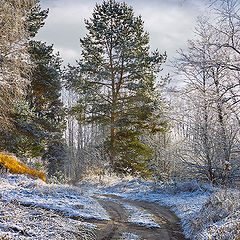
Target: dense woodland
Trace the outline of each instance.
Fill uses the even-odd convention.
[[[171,62],[172,72],[166,76],[161,73],[167,58],[167,53],[156,51],[150,52],[149,34],[144,30],[144,22],[141,16],[136,16],[132,7],[114,0],[104,1],[93,9],[91,18],[84,22],[88,33],[80,40],[81,58],[76,60],[76,65],[63,66],[61,57],[54,52],[54,46],[34,39],[48,15],[49,10],[41,9],[40,1],[32,0],[0,0],[0,151],[14,154],[35,168],[44,170],[49,178],[53,176],[75,181],[80,179],[85,173],[93,173],[101,176],[107,173],[115,173],[121,175],[129,174],[164,181],[187,178],[208,181],[219,184],[234,183],[240,179],[240,30],[239,0],[228,0],[210,1],[206,11],[208,16],[200,16],[197,21],[194,38],[189,40],[187,49],[178,51],[178,57]],[[177,87],[169,84],[175,77],[180,83]]]

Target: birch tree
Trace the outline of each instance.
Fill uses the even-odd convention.
[[[222,38],[216,33],[216,26],[211,23],[205,18],[200,18],[196,30],[196,39],[189,41],[188,52],[180,51],[180,56],[176,66],[179,72],[183,74],[187,84],[184,90],[185,105],[187,103],[189,116],[186,120],[189,130],[188,147],[188,151],[185,151],[183,159],[187,157],[189,166],[194,167],[201,175],[205,174],[210,181],[231,179],[236,172],[236,164],[239,164],[239,159],[236,154],[239,145],[239,127],[237,127],[238,117],[239,112],[232,106],[236,104],[232,98],[231,90],[237,92],[236,75],[229,66],[234,64],[232,52],[227,48],[220,48],[217,44]]]

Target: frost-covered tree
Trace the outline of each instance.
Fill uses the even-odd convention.
[[[194,40],[189,41],[187,52],[180,51],[180,56],[176,64],[179,73],[183,75],[186,82],[185,90],[181,92],[185,103],[185,109],[182,124],[188,128],[187,136],[185,143],[188,143],[182,149],[182,158],[192,171],[202,176],[206,176],[211,181],[216,181],[220,180],[224,181],[229,180],[236,176],[239,163],[238,151],[239,145],[239,128],[238,124],[239,107],[236,100],[239,85],[236,77],[237,71],[233,71],[229,66],[235,64],[236,57],[229,48],[219,47],[217,43],[221,42],[225,36],[221,36],[216,29],[217,27],[206,18],[200,18],[195,31],[196,35]]]
[[[154,132],[160,130],[165,127],[160,120],[161,116],[161,101],[155,85],[157,73],[159,73],[161,64],[165,61],[165,54],[161,55],[157,50],[151,53],[149,50],[149,35],[144,30],[142,18],[134,16],[133,9],[125,3],[119,3],[113,0],[105,1],[101,4],[97,4],[90,19],[85,21],[88,32],[84,38],[80,40],[82,49],[82,57],[78,62],[78,66],[70,70],[72,74],[68,80],[70,84],[79,95],[78,104],[74,107],[73,111],[80,123],[88,124],[93,122],[107,127],[108,131],[105,135],[109,136],[105,142],[105,150],[108,154],[111,166],[119,171],[128,168],[142,171],[146,159],[150,156],[150,149],[140,141],[140,135],[144,132]]]
[[[18,100],[23,94],[28,80],[28,76],[31,64],[30,62],[26,44],[28,40],[29,34],[27,27],[25,23],[30,10],[36,1],[30,0],[0,0],[0,128],[3,130],[12,127],[11,120],[15,105]]]
[[[221,64],[233,71],[240,71],[239,63],[240,49],[239,45],[240,37],[240,23],[239,25],[240,17],[240,12],[239,10],[240,4],[238,0],[219,0],[217,1],[213,1],[212,9],[214,10],[211,12],[216,18],[216,24],[211,24],[214,30],[215,34],[217,34],[219,38],[214,41],[210,41],[211,45],[213,45],[217,51],[227,51],[229,55],[227,59],[222,59]]]
[[[10,107],[12,102],[11,114],[12,124],[10,129],[1,130],[0,137],[1,141],[0,145],[3,149],[16,154],[32,157],[41,156],[44,150],[50,141],[61,140],[61,136],[63,125],[64,112],[60,98],[61,82],[61,58],[53,53],[53,46],[48,46],[44,43],[32,39],[43,25],[48,14],[48,10],[42,10],[38,1],[34,1],[34,3],[26,10],[22,25],[23,29],[23,37],[25,42],[18,43],[23,45],[21,50],[21,45],[16,46],[20,52],[19,54],[23,57],[28,57],[24,60],[31,64],[31,71],[28,72],[28,84],[17,86],[12,90],[18,92],[17,87],[24,88],[24,93],[22,90],[22,95],[18,93],[16,102],[11,100],[12,96],[9,92],[6,92],[7,98],[4,99]],[[6,46],[11,45],[11,38],[6,39]],[[12,80],[14,84],[19,81],[16,77],[12,76]],[[22,65],[18,65],[22,72]],[[12,7],[16,5],[9,3]],[[21,73],[21,78],[23,78],[23,73]],[[14,37],[13,40],[17,41]]]

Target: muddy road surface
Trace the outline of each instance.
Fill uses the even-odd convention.
[[[180,224],[180,221],[177,217],[168,207],[164,207],[159,205],[155,203],[151,203],[143,201],[135,201],[125,200],[119,197],[112,195],[96,195],[95,199],[96,198],[103,207],[108,213],[111,219],[110,221],[94,221],[94,224],[98,226],[98,229],[96,233],[97,237],[97,240],[120,240],[127,239],[150,240],[182,240],[186,239],[183,234]],[[137,224],[133,222],[129,222],[130,212],[126,209],[125,205],[130,206],[136,209],[137,208],[140,212],[142,211],[151,215],[153,219],[157,226],[150,226],[143,224]]]

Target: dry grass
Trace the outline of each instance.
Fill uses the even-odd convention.
[[[4,166],[10,172],[16,174],[25,174],[40,178],[41,179],[46,182],[46,179],[44,173],[40,171],[37,171],[29,167],[14,156],[3,153],[0,153],[0,165]]]

